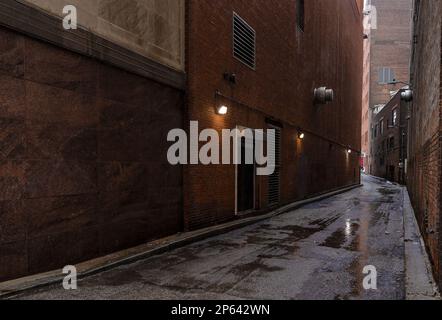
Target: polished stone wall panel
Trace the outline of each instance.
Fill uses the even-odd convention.
[[[182,231],[182,168],[168,165],[166,156],[168,131],[183,126],[184,96],[182,91],[46,43],[0,28],[0,281],[61,268],[69,264],[74,264]]]

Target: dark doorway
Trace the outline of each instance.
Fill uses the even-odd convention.
[[[388,180],[393,182],[397,182],[395,180],[395,167],[393,166],[389,166],[388,175]]]
[[[237,166],[237,212],[240,213],[246,212],[254,209],[254,203],[255,181],[255,164],[246,164],[246,159],[245,155],[248,148],[252,148],[253,151],[253,146],[247,146],[246,142],[242,138],[241,143],[241,164]]]

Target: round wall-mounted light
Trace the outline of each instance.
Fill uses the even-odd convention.
[[[299,127],[295,130],[297,130],[297,137],[298,139],[303,140],[305,137],[306,136],[302,129]]]
[[[408,89],[408,90],[403,91],[401,94],[401,100],[406,102],[410,102],[413,101],[413,90]]]
[[[319,87],[321,88],[316,88],[314,91],[314,99],[316,103],[321,104],[325,104],[334,100],[334,90],[326,87]]]
[[[348,154],[351,154],[352,152],[351,148],[350,150],[349,148],[347,151]]]
[[[228,112],[228,107],[225,105],[220,105],[222,106],[218,106],[216,110],[216,113],[219,115],[226,115]]]

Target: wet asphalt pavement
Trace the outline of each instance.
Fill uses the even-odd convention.
[[[29,299],[312,299],[316,300],[365,299],[405,299],[403,203],[403,190],[399,187],[364,176],[364,187],[309,205],[297,210],[254,225],[181,248],[168,253],[84,279],[78,283],[78,291],[64,291],[61,285],[43,289],[24,298]],[[363,268],[368,265],[376,266],[378,274],[378,290],[367,291],[363,289]]]

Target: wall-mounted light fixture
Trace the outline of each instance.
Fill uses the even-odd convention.
[[[216,111],[217,114],[220,115],[226,115],[228,112],[228,107],[225,105],[219,105],[221,106],[217,106]]]
[[[297,134],[298,139],[303,140],[305,138],[305,134],[299,127],[297,130],[298,132],[298,136]]]
[[[413,101],[413,90],[409,89],[404,91],[401,94],[401,100],[406,102],[410,102]]]
[[[334,93],[333,89],[330,89],[326,87],[319,87],[321,88],[316,88],[314,91],[314,99],[316,103],[321,104],[325,104],[334,100]]]
[[[398,80],[394,79],[390,82],[388,82],[389,85],[393,85],[402,84],[408,86],[409,89],[405,89],[401,94],[401,100],[406,102],[410,102],[413,101],[413,93],[414,93],[412,89],[413,88],[411,84],[406,82],[400,81],[396,81]]]
[[[225,100],[219,91],[216,91],[215,94],[215,111],[217,115],[225,115],[227,114],[229,110],[228,105],[224,100]]]
[[[349,154],[353,153],[352,152],[352,151],[349,147],[347,150],[348,155]]]
[[[223,78],[227,81],[233,85],[235,85],[237,82],[237,77],[235,73],[229,73],[227,72],[223,74]]]

